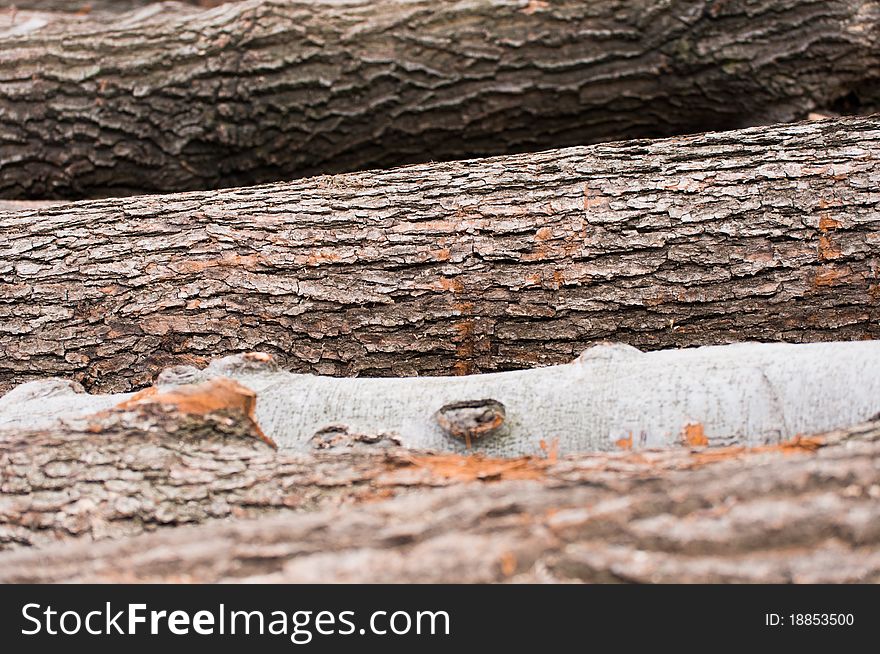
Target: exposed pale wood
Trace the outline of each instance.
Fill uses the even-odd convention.
[[[4,38],[0,45],[0,194],[8,198],[89,197],[250,184],[310,174],[564,146],[607,140],[731,128],[802,118],[815,109],[861,112],[877,106],[880,76],[880,4],[875,0],[671,0],[464,0],[452,2],[385,0],[311,1],[251,0],[204,10],[180,3],[139,7],[127,13],[0,15]]]
[[[273,353],[285,369],[322,374],[374,376],[483,372],[571,361],[592,342],[611,339],[647,349],[753,340],[821,341],[880,337],[880,189],[880,117],[830,120],[653,141],[634,141],[497,158],[316,178],[265,187],[85,202],[0,215],[0,392],[24,380],[53,375],[75,378],[92,391],[128,390],[148,385],[162,368],[175,364],[205,364],[210,357],[255,350]]]
[[[279,369],[267,354],[253,353],[217,359],[204,369],[177,367],[160,373],[157,385],[135,394],[88,394],[76,383],[55,379],[24,383],[0,398],[0,428],[43,429],[118,406],[129,407],[156,402],[203,409],[229,407],[245,411],[258,423],[263,439],[286,451],[312,451],[315,446],[368,434],[383,434],[404,447],[510,457],[540,454],[551,439],[561,454],[692,445],[774,445],[797,436],[848,426],[880,414],[880,340],[808,344],[752,343],[642,353],[628,346],[608,343],[591,347],[569,364],[502,373],[447,377],[341,378],[294,374]],[[438,420],[438,413],[464,402],[472,408],[454,420]],[[487,404],[501,408],[486,414]]]
[[[100,432],[4,434],[1,440],[4,475],[2,527],[6,544],[14,531],[18,543],[36,542],[44,547],[0,554],[0,582],[112,581],[354,581],[358,582],[637,581],[877,582],[880,578],[880,424],[875,422],[774,447],[671,450],[538,459],[493,460],[453,455],[426,455],[393,449],[378,452],[360,449],[311,456],[275,457],[234,414],[185,415],[156,405],[110,416]],[[154,530],[159,531],[96,544],[91,539]],[[75,534],[83,539],[66,544],[46,542]],[[254,520],[242,518],[272,511],[276,514]],[[163,527],[207,521],[198,527]]]

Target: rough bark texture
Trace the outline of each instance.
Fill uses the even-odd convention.
[[[877,582],[880,578],[880,422],[769,447],[664,450],[651,452],[498,460],[452,455],[426,455],[393,449],[378,453],[363,450],[295,457],[274,456],[239,415],[216,413],[199,416],[152,404],[151,408],[109,414],[89,429],[2,435],[3,484],[2,537],[6,545],[34,543],[45,547],[0,554],[0,582],[118,581],[344,581],[367,582],[633,581]],[[241,518],[271,511],[280,514],[249,521]],[[113,536],[122,539],[93,545],[92,539]],[[78,542],[48,544],[77,534]],[[161,527],[209,521],[197,527]],[[159,533],[124,536],[156,529]]]
[[[520,0],[288,2],[267,0],[234,3],[207,10],[179,4],[138,9],[127,15],[20,17],[0,45],[0,195],[7,198],[92,197],[148,190],[175,190],[249,184],[318,173],[581,144],[605,140],[730,128],[796,119],[819,107],[858,112],[877,104],[880,73],[880,4],[875,0],[814,2],[807,0],[590,0]]]
[[[209,357],[255,350],[270,352],[287,370],[335,375],[393,375],[470,373],[569,362],[594,341],[611,339],[647,349],[752,340],[821,341],[880,337],[878,240],[880,236],[880,118],[854,118],[652,141],[625,142],[534,154],[317,178],[266,187],[77,203],[0,215],[0,391],[27,379],[57,375],[75,378],[92,391],[127,390],[148,385],[161,368],[180,363],[206,364]]]
[[[139,533],[159,528],[225,517],[253,516],[272,510],[302,510],[338,501],[363,499],[393,493],[399,485],[392,480],[387,490],[373,480],[384,459],[381,455],[365,457],[363,462],[329,454],[302,456],[276,455],[275,451],[256,437],[253,424],[237,413],[226,410],[205,415],[179,413],[176,408],[156,403],[129,411],[120,409],[53,430],[0,432],[0,548],[22,545],[44,545],[77,535],[98,539]]]

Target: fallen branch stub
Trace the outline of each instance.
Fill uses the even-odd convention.
[[[471,441],[496,436],[502,431],[506,415],[505,409],[502,403],[489,399],[481,400],[463,401],[451,403],[443,406],[435,414],[435,419],[444,432],[455,438],[465,441],[467,449],[471,449]]]

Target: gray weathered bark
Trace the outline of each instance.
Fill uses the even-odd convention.
[[[877,104],[880,75],[880,4],[875,0],[814,2],[806,0],[644,0],[621,2],[602,0],[521,0],[285,2],[264,0],[232,3],[208,11],[179,4],[118,14],[19,18],[0,45],[0,195],[8,198],[93,197],[149,190],[175,190],[249,184],[318,173],[572,145],[606,140],[730,128],[802,118],[817,107],[859,112]]]
[[[649,349],[753,340],[823,341],[879,337],[880,118],[853,118],[654,141],[635,141],[525,155],[317,178],[266,187],[80,203],[0,214],[0,392],[26,380],[56,375],[76,379],[92,391],[123,391],[148,385],[160,370],[175,364],[205,364],[210,357],[255,350],[268,351],[288,370],[335,375],[401,376],[495,371],[571,361],[592,342],[610,339]]]
[[[91,430],[5,434],[0,439],[0,463],[5,469],[0,529],[5,545],[34,543],[43,547],[0,554],[0,582],[118,581],[352,581],[357,582],[626,581],[877,582],[880,578],[880,467],[880,425],[876,422],[775,446],[669,450],[648,452],[499,460],[387,450],[354,449],[334,454],[273,456],[238,413],[216,412],[200,416],[156,404],[106,415]],[[68,544],[50,542],[76,536],[81,539]],[[92,538],[121,537],[94,545]],[[193,528],[175,524],[209,522]],[[277,515],[243,519],[271,512]]]

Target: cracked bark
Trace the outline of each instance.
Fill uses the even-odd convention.
[[[6,545],[34,543],[42,547],[0,553],[0,582],[121,581],[340,581],[363,582],[631,581],[870,582],[880,581],[880,466],[880,423],[873,422],[776,446],[756,448],[686,448],[644,452],[501,460],[365,448],[312,456],[280,457],[256,439],[250,423],[235,413],[186,414],[157,406],[107,414],[89,427],[49,432],[7,433],[0,436],[0,463],[3,467],[2,535]],[[51,541],[80,536],[69,544]],[[92,538],[118,539],[95,544]]]
[[[568,362],[596,340],[615,340],[648,349],[753,340],[797,342],[878,338],[880,321],[877,244],[880,237],[880,117],[830,120],[653,141],[634,141],[474,161],[442,163],[310,179],[265,187],[85,202],[0,214],[0,392],[22,381],[54,375],[77,379],[90,391],[120,391],[147,386],[161,369],[176,364],[205,364],[210,357],[256,350],[272,353],[286,370],[334,375],[397,376],[483,372]]]
[[[875,0],[807,1],[682,0],[594,1],[474,0],[448,3],[351,0],[343,3],[247,1],[204,10],[180,4],[89,16],[21,14],[5,21],[7,38],[0,44],[0,164],[0,195],[7,198],[94,197],[150,190],[167,191],[241,185],[320,173],[540,149],[608,140],[730,128],[800,119],[817,108],[860,113],[878,106],[880,59],[880,4]]]

